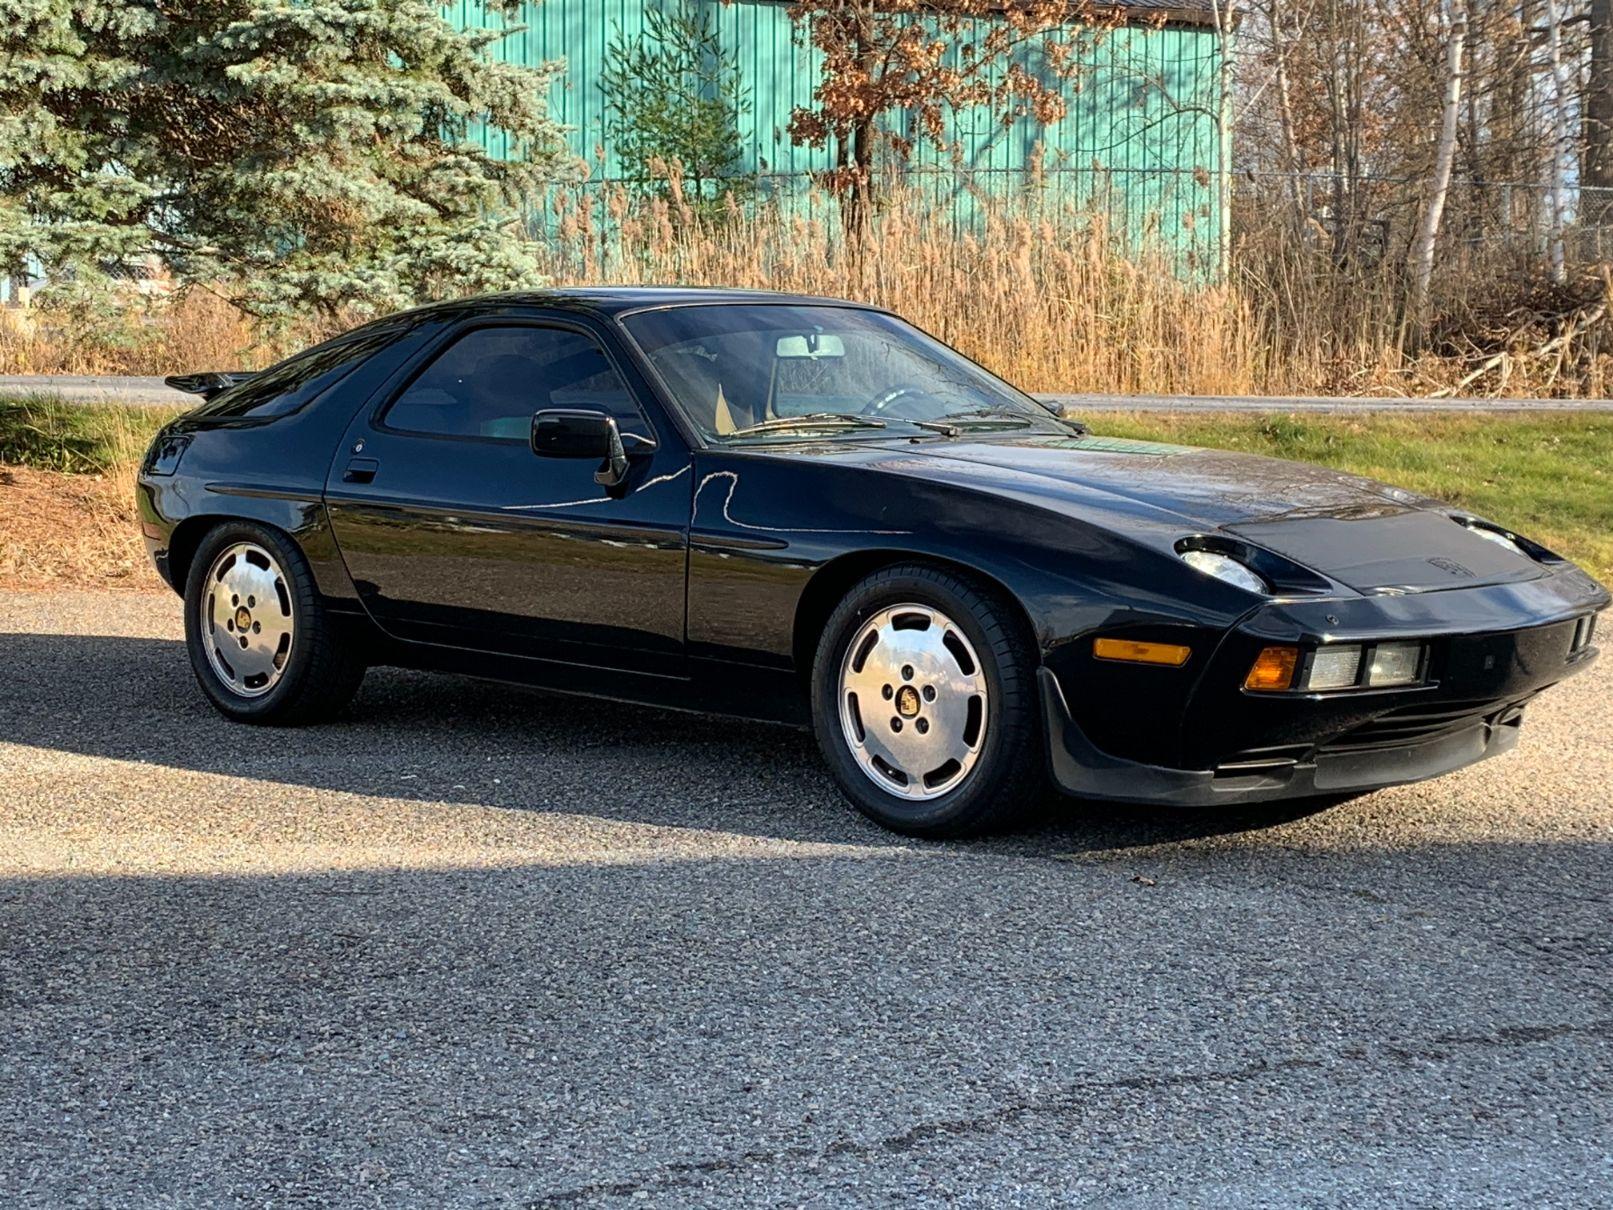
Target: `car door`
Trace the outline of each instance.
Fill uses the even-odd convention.
[[[689,450],[672,426],[652,423],[637,373],[612,354],[596,332],[574,321],[502,319],[469,323],[445,335],[374,405],[356,416],[332,465],[325,494],[333,532],[362,601],[381,628],[398,639],[669,675],[683,674],[687,542],[691,499]],[[610,488],[595,482],[596,460],[538,457],[529,445],[533,414],[547,408],[594,408],[615,415],[632,458],[626,482]]]

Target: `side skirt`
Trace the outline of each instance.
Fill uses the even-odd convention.
[[[704,660],[691,661],[690,677],[663,676],[521,656],[374,637],[369,657],[374,664],[448,673],[584,696],[678,710],[725,715],[752,720],[801,727],[810,726],[810,709],[805,689],[793,672]]]

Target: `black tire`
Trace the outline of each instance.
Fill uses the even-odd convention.
[[[881,570],[854,586],[829,618],[819,642],[812,672],[812,714],[819,745],[842,791],[857,809],[886,828],[912,836],[936,838],[983,834],[1012,827],[1045,798],[1047,781],[1035,677],[1037,662],[1033,644],[1013,604],[991,588],[960,574],[923,564],[904,564]],[[916,802],[882,788],[854,755],[841,720],[840,679],[848,648],[862,626],[885,608],[912,603],[935,609],[952,621],[973,648],[987,686],[984,731],[973,765],[956,785],[933,798]]]
[[[356,693],[367,668],[357,643],[342,631],[321,602],[309,565],[295,543],[279,531],[252,522],[227,522],[206,533],[194,555],[187,576],[185,596],[185,628],[187,648],[196,679],[213,706],[233,721],[269,725],[297,725],[324,721],[340,711]],[[294,624],[284,661],[272,686],[252,697],[237,689],[214,668],[208,652],[209,630],[201,617],[215,563],[223,552],[243,542],[263,549],[278,564]]]

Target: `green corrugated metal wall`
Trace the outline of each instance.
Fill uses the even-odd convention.
[[[1056,202],[1107,209],[1138,239],[1148,233],[1206,263],[1215,240],[1219,149],[1214,118],[1218,72],[1217,38],[1210,28],[1130,26],[1093,39],[1076,55],[1082,65],[1064,118],[1048,127],[1026,119],[1007,127],[983,114],[961,113],[952,124],[956,155],[921,143],[910,179],[949,209],[958,223],[971,222],[979,193],[1000,196],[1025,187],[1039,147],[1041,189]],[[709,13],[725,44],[737,50],[742,81],[751,91],[751,108],[742,129],[747,171],[763,177],[764,193],[785,192],[832,164],[832,151],[794,146],[784,132],[793,108],[810,103],[819,56],[798,42],[781,0],[697,0]],[[551,89],[551,113],[568,128],[572,151],[587,162],[592,180],[619,180],[620,170],[613,150],[604,145],[600,80],[607,46],[618,29],[631,36],[643,30],[645,8],[667,0],[530,0],[509,24],[525,26],[495,45],[493,54],[528,65],[563,59],[567,67]],[[444,9],[450,20],[465,27],[501,27],[476,0],[458,0]],[[482,132],[483,141],[499,155],[510,151],[498,132]]]

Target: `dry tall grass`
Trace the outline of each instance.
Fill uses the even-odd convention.
[[[811,198],[809,218],[766,206],[722,212],[683,204],[675,188],[671,200],[633,200],[621,192],[561,202],[548,268],[558,282],[740,286],[850,297],[889,307],[1029,390],[1136,394],[1389,394],[1606,395],[1613,382],[1613,327],[1606,312],[1613,288],[1606,265],[1588,270],[1568,289],[1541,290],[1520,258],[1465,249],[1442,262],[1436,282],[1434,322],[1428,334],[1410,331],[1402,312],[1403,282],[1391,256],[1372,264],[1338,265],[1312,233],[1283,222],[1242,224],[1225,281],[1210,283],[1186,254],[1162,241],[1139,251],[1135,232],[1119,232],[1101,215],[1024,199],[980,200],[980,222],[962,235],[915,196],[897,194],[860,243],[848,239],[831,204]]]
[[[1018,199],[982,201],[980,221],[964,233],[917,197],[897,193],[862,240],[848,240],[832,200],[814,191],[785,209],[770,205],[686,205],[674,182],[670,200],[599,191],[556,195],[544,269],[561,284],[682,284],[765,288],[853,298],[889,307],[1030,390],[1159,394],[1451,394],[1606,396],[1613,385],[1613,280],[1607,266],[1587,267],[1568,288],[1541,287],[1527,261],[1460,247],[1439,264],[1430,330],[1410,332],[1402,314],[1403,283],[1393,254],[1369,264],[1337,264],[1318,235],[1245,206],[1229,275],[1211,284],[1170,250],[1141,251],[1100,215]],[[212,294],[192,293],[83,316],[41,310],[0,323],[0,373],[167,373],[183,369],[251,368],[267,364],[317,333],[267,333]]]
[[[603,217],[586,206],[564,214],[546,266],[559,283],[728,285],[851,298],[887,307],[1028,389],[1149,393],[1244,393],[1261,391],[1269,379],[1253,313],[1237,289],[1183,281],[1179,267],[1162,254],[1123,255],[1119,241],[1100,218],[997,212],[974,231],[955,235],[950,222],[900,198],[885,211],[861,248],[848,239],[832,209],[820,207],[815,217],[795,216],[767,206],[716,215],[656,199],[636,206],[619,194],[609,198]]]
[[[24,375],[75,374],[167,374],[189,369],[247,369],[265,367],[305,342],[299,333],[270,332],[223,298],[201,289],[165,294],[142,295],[132,291],[100,300],[96,307],[64,307],[0,308],[0,373]]]

